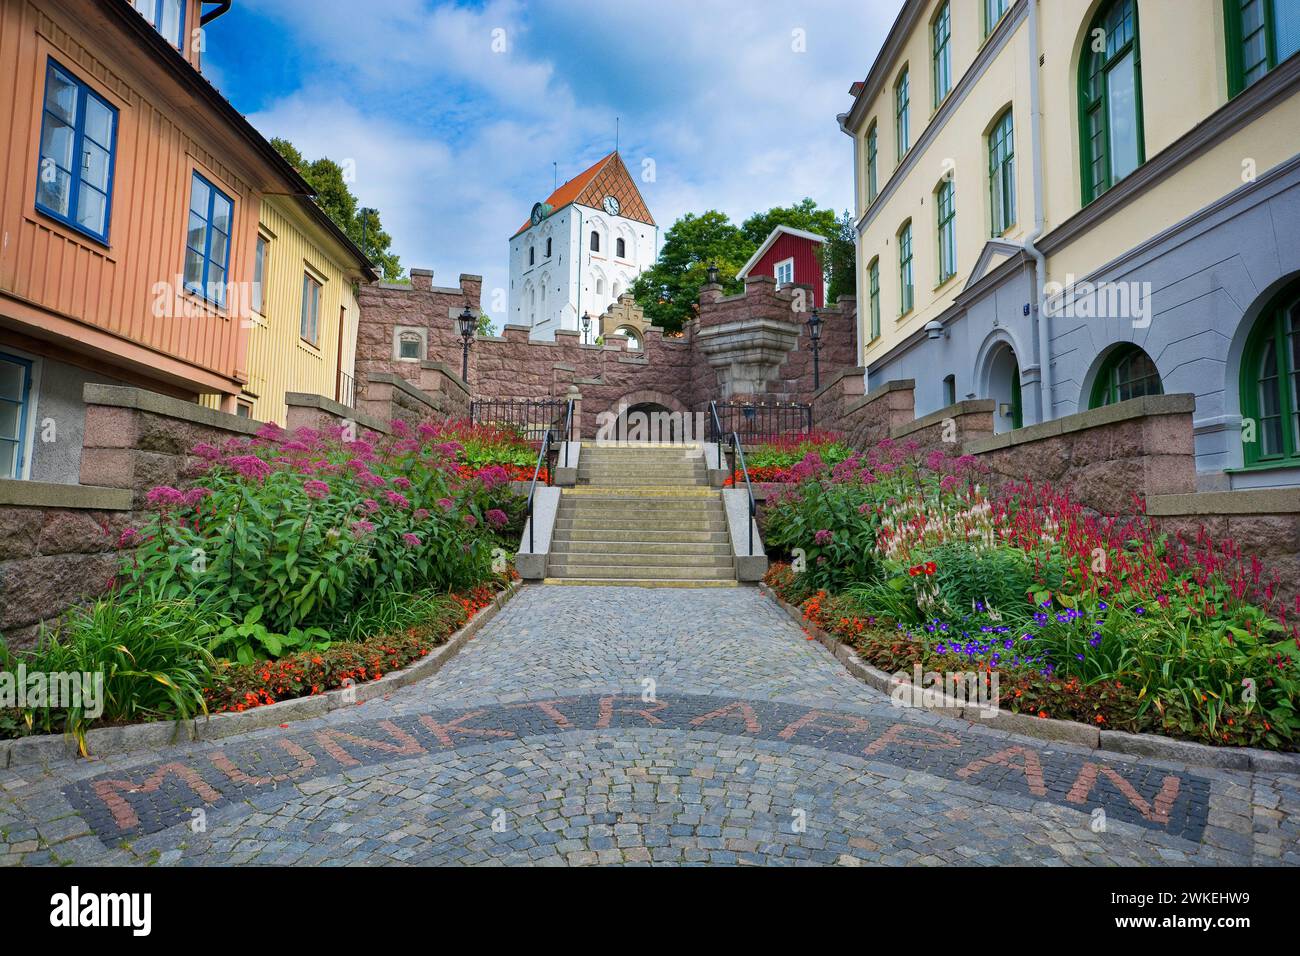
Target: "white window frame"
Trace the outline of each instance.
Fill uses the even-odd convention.
[[[774,264],[773,269],[773,275],[776,280],[777,287],[780,288],[784,285],[793,285],[795,280],[795,262],[794,257],[789,257]],[[788,266],[789,270],[789,280],[783,283],[781,276],[782,270]]]
[[[14,480],[30,480],[32,464],[34,458],[35,436],[38,414],[43,363],[43,357],[5,345],[0,350],[21,359],[31,362],[29,389],[30,403],[27,412],[27,420],[22,439],[22,446],[25,451],[24,460]],[[0,474],[0,480],[8,477]]]

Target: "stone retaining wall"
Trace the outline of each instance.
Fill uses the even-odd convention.
[[[117,570],[117,544],[123,532],[138,516],[133,510],[130,490],[0,479],[0,631],[11,648],[25,646],[35,641],[38,622],[55,617],[73,603],[98,595],[107,587]]]

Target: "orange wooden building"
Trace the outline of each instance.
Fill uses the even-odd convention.
[[[249,320],[260,209],[264,195],[311,195],[311,188],[200,73],[204,26],[231,4],[187,0],[0,0],[0,128],[5,132],[0,227],[0,476],[72,483],[78,481],[85,383],[131,384],[190,400],[216,393],[221,409],[231,412],[246,380]]]

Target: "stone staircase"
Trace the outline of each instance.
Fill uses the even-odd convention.
[[[659,587],[736,587],[733,551],[719,491],[709,487],[706,465],[698,447],[648,444],[603,447],[583,442],[576,487],[564,489],[557,514],[546,583]]]

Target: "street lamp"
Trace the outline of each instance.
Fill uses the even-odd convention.
[[[583,344],[590,344],[589,337],[592,321],[590,315],[585,312],[581,320],[582,332],[582,338]]]
[[[718,283],[719,271],[715,262],[710,262],[710,263],[707,269],[707,281],[709,285],[715,285]]]
[[[468,360],[469,350],[474,337],[477,323],[477,318],[471,310],[468,301],[465,308],[458,318],[459,330],[463,345],[462,368],[462,380],[468,383]]]
[[[807,325],[809,332],[813,362],[814,384],[814,391],[818,391],[820,387],[819,362],[820,336],[822,323],[817,309],[815,307],[811,313]]]

